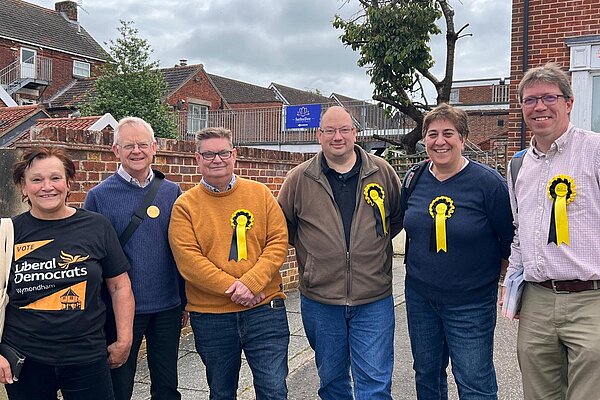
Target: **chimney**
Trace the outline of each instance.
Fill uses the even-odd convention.
[[[187,66],[187,61],[189,60],[185,59],[180,59],[179,67],[180,66]]]
[[[68,0],[64,1],[60,1],[55,3],[55,10],[58,12],[64,13],[68,19],[77,22],[78,20],[78,16],[77,3],[73,1]]]

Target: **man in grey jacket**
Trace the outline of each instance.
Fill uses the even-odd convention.
[[[325,400],[333,399],[338,400],[353,399],[350,372],[351,367],[355,399],[391,399],[391,382],[393,363],[394,311],[392,296],[392,249],[391,238],[401,230],[400,181],[395,172],[385,160],[366,152],[356,145],[356,130],[351,117],[345,109],[336,106],[328,109],[322,117],[318,138],[322,151],[290,172],[281,189],[278,199],[287,219],[290,244],[295,245],[300,275],[301,308],[304,327],[311,346],[315,352],[320,382],[319,396]]]

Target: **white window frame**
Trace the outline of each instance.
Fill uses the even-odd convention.
[[[187,133],[195,133],[204,128],[208,127],[208,106],[201,104],[193,103],[189,102],[187,110]]]
[[[73,76],[76,77],[83,78],[87,78],[91,76],[91,64],[88,62],[77,60],[73,60]]]
[[[571,73],[571,84],[575,101],[570,116],[570,121],[576,126],[588,130],[592,130],[593,86],[594,77],[600,75],[600,35],[565,38],[565,43],[570,49],[570,56],[569,69]]]

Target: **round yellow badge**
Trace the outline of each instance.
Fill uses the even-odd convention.
[[[147,215],[151,218],[157,218],[160,214],[160,209],[156,206],[152,205],[147,208]]]

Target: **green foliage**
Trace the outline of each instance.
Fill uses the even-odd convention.
[[[378,6],[365,7],[363,16],[357,20],[345,21],[337,14],[332,25],[345,31],[340,38],[343,43],[360,52],[358,65],[368,67],[367,73],[371,76],[371,81],[375,86],[375,95],[398,99],[403,105],[408,105],[409,99],[403,96],[402,91],[416,91],[414,76],[419,70],[432,68],[433,64],[429,44],[430,36],[441,32],[435,22],[442,16],[436,1],[377,1]]]
[[[136,116],[142,118],[152,125],[157,137],[177,137],[177,130],[174,114],[166,104],[162,101],[167,92],[167,85],[162,75],[157,71],[159,62],[150,62],[150,55],[152,51],[146,40],[138,37],[138,30],[133,28],[133,22],[121,20],[121,26],[117,29],[120,35],[118,39],[108,41],[109,53],[112,58],[103,68],[101,74],[95,81],[95,93],[90,100],[81,107],[82,115],[101,115],[105,113],[110,113],[118,120],[127,116]]]
[[[340,38],[341,42],[359,52],[360,56],[357,65],[365,67],[374,87],[373,99],[384,103],[387,111],[391,113],[399,111],[405,114],[416,122],[417,127],[402,140],[409,153],[415,153],[415,146],[421,135],[420,131],[424,113],[431,108],[426,102],[418,102],[415,98],[426,99],[422,82],[423,78],[430,80],[437,92],[436,103],[448,102],[452,83],[455,43],[459,35],[454,32],[453,11],[446,0],[359,0],[363,10],[346,21],[337,14],[333,21],[333,26],[344,31]],[[447,29],[446,36],[447,45],[446,72],[444,78],[439,80],[429,72],[434,64],[429,43],[432,36],[443,32],[435,22],[444,17]]]

